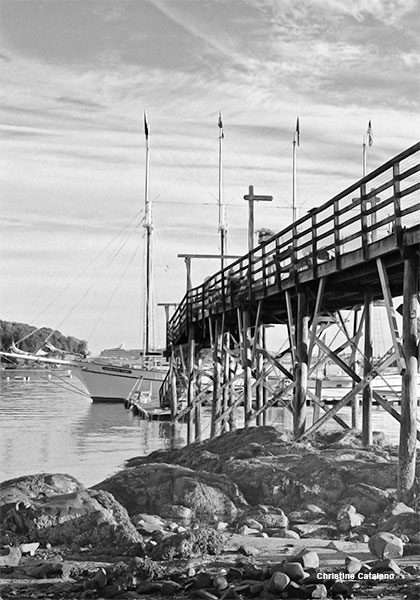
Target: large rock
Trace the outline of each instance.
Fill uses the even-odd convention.
[[[231,522],[237,516],[238,508],[244,508],[247,504],[235,484],[230,481],[226,476],[193,470],[175,465],[151,463],[125,469],[94,487],[111,492],[119,502],[125,506],[130,514],[145,512],[160,515],[162,510],[168,515],[168,506],[172,505],[183,506],[191,509],[196,518],[205,521],[221,520]]]
[[[71,476],[66,474],[42,474],[29,475],[1,482],[0,497],[0,506],[22,502],[27,503],[42,497],[48,498],[55,495],[75,493],[85,488],[78,480]]]
[[[36,497],[34,491],[35,485],[31,486],[28,481],[27,489],[30,490],[30,495],[24,496],[18,503],[4,505],[1,514],[2,527],[10,532],[21,541],[35,541],[57,545],[66,544],[89,545],[102,548],[107,547],[121,551],[142,545],[142,538],[131,522],[126,510],[115,500],[111,494],[104,491],[86,490],[81,489],[67,494],[45,496],[43,492]],[[39,476],[34,476],[36,485]]]

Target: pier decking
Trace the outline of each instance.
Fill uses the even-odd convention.
[[[332,418],[343,427],[349,427],[337,414],[344,405],[352,405],[352,427],[362,427],[364,445],[372,444],[371,411],[373,399],[401,423],[399,488],[401,497],[411,489],[414,479],[416,439],[420,439],[417,427],[418,317],[420,225],[420,146],[419,142],[319,207],[311,210],[304,216],[210,278],[201,285],[188,291],[168,323],[166,344],[172,365],[161,396],[169,397],[172,420],[188,419],[188,442],[201,438],[201,405],[209,390],[203,390],[203,351],[210,352],[210,392],[212,396],[212,437],[235,427],[235,410],[244,410],[245,425],[266,424],[268,407],[281,403],[293,413],[294,435],[298,439],[311,434]],[[350,390],[331,407],[322,401],[322,366],[333,362],[351,382]],[[372,333],[372,306],[379,300],[385,306],[391,346],[381,357],[374,351]],[[373,388],[372,381],[391,368],[401,374],[401,413]],[[287,325],[289,345],[281,354],[268,351],[265,342],[265,327],[274,324]],[[393,302],[401,295],[403,327],[400,334]],[[340,331],[340,341],[332,346],[325,337],[332,327]],[[314,422],[308,425],[306,415],[307,399],[314,403]],[[180,387],[186,396],[187,406],[182,411],[178,410]],[[343,316],[343,311],[351,311],[352,323]],[[314,391],[307,385],[311,377],[316,380]],[[278,375],[279,385],[272,385],[273,373]]]

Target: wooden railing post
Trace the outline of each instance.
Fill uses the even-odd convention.
[[[340,217],[339,212],[340,208],[338,200],[334,200],[334,248],[336,268],[341,270],[341,256],[340,225]]]
[[[368,249],[369,241],[369,230],[368,232],[369,222],[367,212],[366,183],[362,183],[360,187],[361,203],[360,202],[361,216],[361,228],[362,250],[364,260],[367,260],[369,255],[369,247]]]
[[[393,166],[393,172],[394,204],[395,225],[395,229],[394,233],[396,241],[398,246],[401,246],[402,242],[402,235],[401,212],[401,204],[400,181],[399,177],[400,173],[400,165],[397,161]]]
[[[312,270],[313,276],[315,279],[318,275],[318,263],[317,230],[317,214],[315,209],[308,212],[311,216],[312,234]]]

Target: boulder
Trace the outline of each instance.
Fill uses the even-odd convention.
[[[84,489],[83,484],[73,477],[65,474],[41,474],[24,476],[2,482],[0,492],[0,506],[22,502],[23,504],[29,503],[42,497],[46,498],[58,495],[75,493]]]
[[[134,514],[140,512],[152,512],[159,515],[164,507],[164,517],[168,516],[168,506],[175,505],[189,508],[197,519],[210,522],[220,519],[229,522],[233,521],[237,515],[238,509],[246,507],[246,502],[235,484],[230,481],[226,476],[193,470],[175,465],[152,463],[124,469],[93,488],[111,492],[119,502],[127,509],[129,514]]]
[[[125,509],[107,492],[82,489],[73,493],[45,497],[42,493],[37,499],[32,497],[30,502],[21,503],[9,508],[4,516],[2,510],[2,526],[11,531],[23,542],[28,540],[56,545],[58,544],[104,546],[123,549],[142,544],[142,538],[130,520]]]

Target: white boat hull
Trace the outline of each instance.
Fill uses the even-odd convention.
[[[107,364],[89,362],[82,365],[73,366],[73,373],[83,384],[86,388],[93,402],[109,402],[124,403],[134,391],[147,394],[151,400],[159,400],[159,390],[166,375],[166,371],[152,370]]]
[[[134,391],[147,394],[148,400],[153,401],[159,400],[159,391],[167,373],[165,368],[148,368],[115,365],[82,359],[72,359],[67,360],[36,356],[28,353],[24,355],[4,352],[0,352],[0,355],[33,362],[60,365],[69,367],[74,375],[82,382],[93,402],[112,402],[125,403]]]

